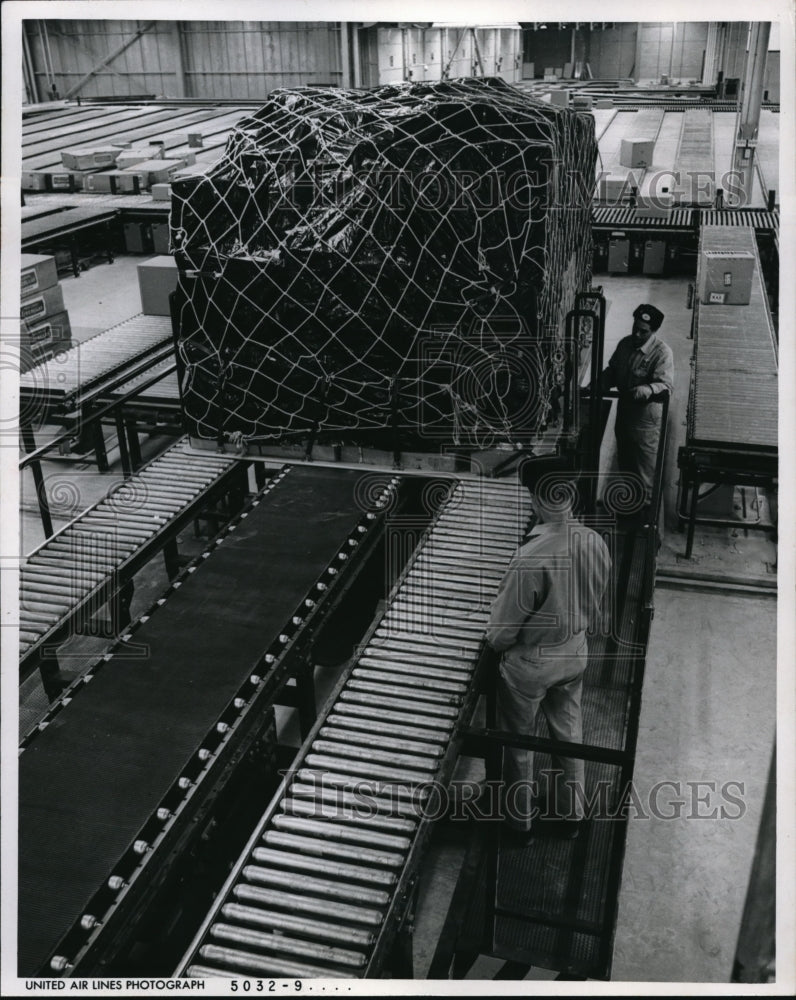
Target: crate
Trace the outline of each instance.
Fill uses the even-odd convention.
[[[138,276],[142,307],[142,313],[149,315],[170,315],[169,295],[176,289],[179,273],[174,257],[161,255],[141,263],[138,267]]]
[[[752,251],[702,251],[699,263],[699,301],[706,304],[733,305],[749,305],[755,263]]]
[[[182,159],[168,160],[153,159],[141,163],[125,172],[138,175],[142,187],[149,188],[152,184],[169,182],[172,177],[178,170],[183,169],[186,165]]]
[[[51,255],[23,254],[21,256],[21,295],[23,299],[33,295],[58,284],[58,276],[55,258]]]
[[[154,200],[161,200],[168,201],[171,197],[171,185],[167,183],[156,183],[151,186],[151,195]]]
[[[56,314],[37,321],[21,323],[21,334],[23,343],[27,343],[31,348],[52,347],[56,346],[59,350],[65,348],[71,341],[71,327],[68,312],[64,310]]]
[[[116,167],[120,170],[125,170],[154,158],[152,147],[145,147],[143,148],[133,148],[121,152],[116,162]]]
[[[116,170],[93,174],[85,179],[85,190],[100,193],[130,193],[139,194],[143,187],[140,178],[137,174],[130,174],[123,170]]]
[[[563,90],[554,90],[549,92],[550,99],[550,103],[555,106],[564,107],[569,107],[570,97],[570,92],[567,88]]]
[[[50,191],[50,176],[49,172],[37,170],[23,170],[21,173],[21,187],[23,191]]]
[[[23,321],[29,324],[34,323],[56,314],[64,311],[64,302],[62,289],[60,284],[55,284],[21,300],[20,307],[20,316]]]
[[[620,151],[620,165],[630,168],[646,168],[652,164],[655,144],[655,140],[639,139],[622,139]]]
[[[65,168],[72,170],[94,170],[114,166],[121,150],[115,146],[107,145],[106,146],[74,148],[61,151],[61,159]]]

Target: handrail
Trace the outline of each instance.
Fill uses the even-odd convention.
[[[113,400],[97,409],[84,419],[84,426],[90,426],[118,407],[122,405],[174,372],[177,366],[176,361],[164,371],[156,374],[118,399]],[[55,447],[71,439],[74,435],[74,430],[66,430],[46,444],[40,446],[20,460],[19,465],[20,471],[40,459]],[[123,381],[128,381],[131,376],[127,375]]]

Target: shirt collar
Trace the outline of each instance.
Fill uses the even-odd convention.
[[[645,343],[636,349],[641,351],[645,355],[647,355],[657,341],[657,337],[653,334]]]
[[[526,542],[539,537],[544,537],[552,533],[563,526],[572,523],[571,519],[570,521],[559,521],[543,522],[537,523],[526,537]]]

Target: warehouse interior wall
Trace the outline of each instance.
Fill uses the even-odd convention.
[[[613,28],[588,32],[588,61],[593,77],[600,79],[615,79],[630,78],[635,70],[636,41],[637,33],[635,24],[634,23],[615,24]]]
[[[24,22],[24,48],[27,55],[26,75],[30,77],[29,102],[71,97],[154,97],[210,99],[260,99],[275,89],[310,85],[371,86],[408,81],[417,82],[476,76],[498,76],[512,83],[522,78],[520,26],[423,25],[389,26],[331,22],[156,21],[32,20]]]
[[[53,81],[59,98],[74,97],[138,97],[146,95],[171,98],[231,99],[259,99],[276,88],[320,84],[342,85],[340,22],[247,22],[70,20],[24,21],[25,40],[32,61],[38,101],[50,99]]]

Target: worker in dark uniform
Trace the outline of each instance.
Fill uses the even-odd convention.
[[[582,743],[581,693],[588,656],[587,631],[595,631],[602,619],[611,565],[609,550],[601,537],[574,517],[575,480],[558,458],[533,460],[526,468],[523,480],[530,490],[537,521],[529,536],[513,558],[493,602],[486,634],[490,647],[502,653],[497,688],[498,727],[518,735],[533,736],[538,709],[542,709],[553,737],[566,742]],[[503,747],[504,815],[509,839],[522,841],[533,834],[576,837],[583,817],[584,761],[573,758],[552,757],[556,776],[551,816],[534,821],[533,752]]]
[[[673,392],[674,363],[671,348],[655,335],[665,317],[653,305],[641,304],[633,313],[632,334],[621,339],[602,374],[600,387],[603,392],[616,387],[619,393],[615,430],[619,471],[639,476],[645,512],[649,514],[663,411],[660,395],[663,391]]]

